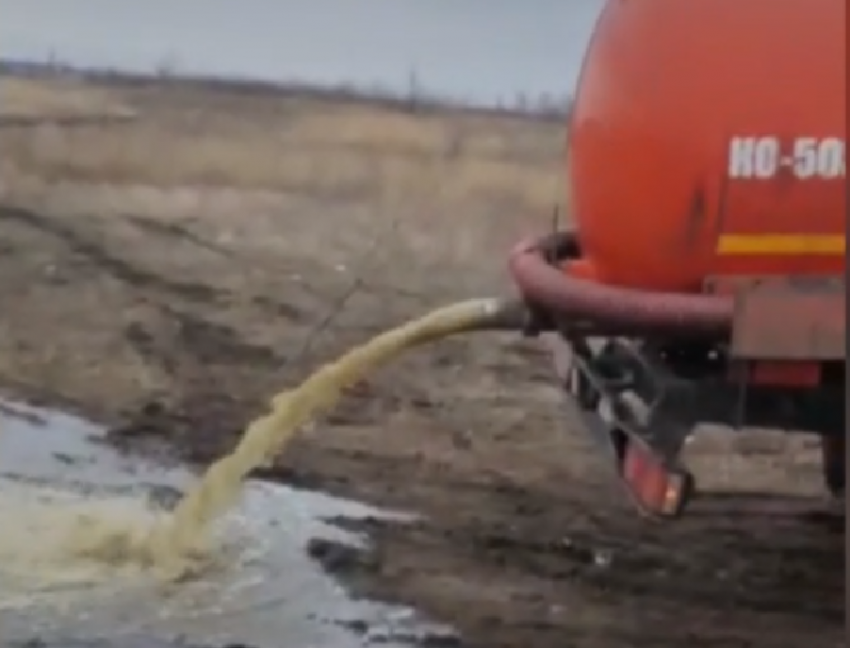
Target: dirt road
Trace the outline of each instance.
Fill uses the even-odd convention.
[[[112,426],[114,443],[133,450],[205,463],[229,448],[272,393],[298,382],[321,362],[388,326],[450,300],[505,291],[502,255],[522,229],[544,227],[557,190],[562,132],[552,124],[453,116],[382,115],[374,108],[314,105],[305,100],[152,88],[112,92],[142,116],[141,123],[64,132],[56,128],[0,130],[4,182],[0,215],[0,385],[13,396],[76,410]],[[332,567],[359,593],[409,603],[460,629],[466,645],[478,648],[783,647],[843,645],[843,524],[815,514],[820,483],[811,441],[760,436],[744,442],[709,431],[688,449],[699,478],[708,487],[745,494],[708,497],[676,526],[649,525],[630,512],[599,455],[572,422],[563,419],[547,360],[532,342],[493,335],[451,340],[410,355],[353,390],[339,409],[305,432],[264,476],[424,514],[424,521],[410,526],[366,523],[377,544],[374,554],[332,560]]]

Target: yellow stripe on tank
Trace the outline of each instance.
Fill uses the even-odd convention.
[[[828,256],[845,254],[846,242],[846,234],[722,234],[718,239],[716,251],[720,255],[821,255]]]

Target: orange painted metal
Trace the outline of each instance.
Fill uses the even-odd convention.
[[[598,282],[654,291],[699,292],[708,276],[843,274],[845,261],[846,203],[843,152],[846,130],[846,3],[841,0],[607,0],[587,52],[571,118],[568,169],[570,211],[577,222],[584,258],[566,263],[569,272]],[[756,177],[736,172],[730,159],[734,141],[772,138],[780,143],[773,172]],[[806,171],[806,155],[817,157],[816,146],[826,141],[841,145],[841,175]]]

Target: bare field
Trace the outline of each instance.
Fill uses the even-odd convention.
[[[505,252],[518,235],[550,227],[552,205],[562,197],[563,128],[548,121],[451,112],[415,114],[390,108],[288,95],[253,95],[176,85],[128,87],[40,82],[38,88],[3,87],[16,110],[42,116],[41,126],[0,126],[0,273],[4,316],[0,320],[0,386],[21,397],[82,411],[113,426],[113,440],[131,449],[205,462],[227,449],[271,394],[302,379],[318,364],[372,334],[451,299],[506,293]],[[816,453],[805,439],[773,439],[744,451],[728,438],[704,437],[689,450],[703,484],[793,498],[770,515],[728,515],[712,501],[673,527],[660,527],[635,518],[610,479],[602,457],[562,415],[548,365],[533,343],[504,335],[451,340],[408,355],[352,392],[339,409],[302,435],[266,476],[423,512],[427,519],[409,528],[371,524],[377,552],[334,567],[363,593],[410,602],[462,630],[468,646],[487,648],[746,646],[798,648],[804,641],[826,647],[843,645],[843,539],[806,520],[796,498],[819,492]],[[118,106],[136,116],[125,124],[60,126],[45,118],[70,98],[94,114]]]

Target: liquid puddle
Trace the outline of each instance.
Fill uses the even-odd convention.
[[[67,634],[69,620],[110,626],[110,633],[137,631],[154,614],[157,628],[165,624],[182,634],[201,627],[193,620],[203,616],[203,632],[230,642],[234,615],[242,622],[260,609],[265,611],[250,626],[267,644],[280,645],[280,637],[299,636],[298,620],[311,619],[308,610],[325,609],[310,598],[316,571],[292,569],[293,557],[284,538],[298,533],[301,521],[291,508],[280,518],[268,518],[268,510],[285,509],[288,497],[279,497],[279,490],[244,485],[246,475],[278,454],[301,426],[338,401],[344,389],[406,349],[457,333],[490,327],[502,317],[501,304],[495,300],[474,300],[445,307],[383,334],[317,371],[297,388],[275,396],[270,413],[251,423],[234,452],[213,464],[179,501],[173,513],[160,510],[138,492],[109,492],[102,481],[88,482],[88,489],[61,487],[8,474],[0,500],[4,532],[0,536],[0,613],[11,610],[14,619],[0,619],[0,641],[9,637],[7,628],[24,621],[46,633],[45,623],[62,623]],[[253,601],[250,592],[276,592],[275,597]],[[322,637],[319,644],[325,648],[340,645],[337,638]],[[40,447],[57,448],[44,435],[36,435]],[[0,442],[11,433],[5,428],[0,431]],[[299,615],[287,621],[280,618],[294,612]],[[0,457],[10,452],[0,444]]]
[[[197,479],[191,472],[124,457],[103,443],[103,430],[79,418],[0,400],[0,646],[15,646],[37,638],[45,648],[82,648],[220,646],[232,643],[271,648],[283,645],[329,648],[352,648],[371,644],[345,628],[356,625],[381,646],[409,646],[406,639],[436,632],[445,637],[447,629],[428,626],[410,609],[351,600],[340,586],[306,555],[306,545],[317,537],[355,547],[365,545],[365,539],[326,523],[322,519],[375,517],[408,520],[410,516],[387,512],[349,501],[257,481],[247,481],[238,505],[216,530],[219,564],[194,580],[165,586],[135,565],[106,566],[100,561],[62,560],[61,531],[80,522],[74,515],[90,515],[139,528],[159,513],[152,500],[171,499]]]

